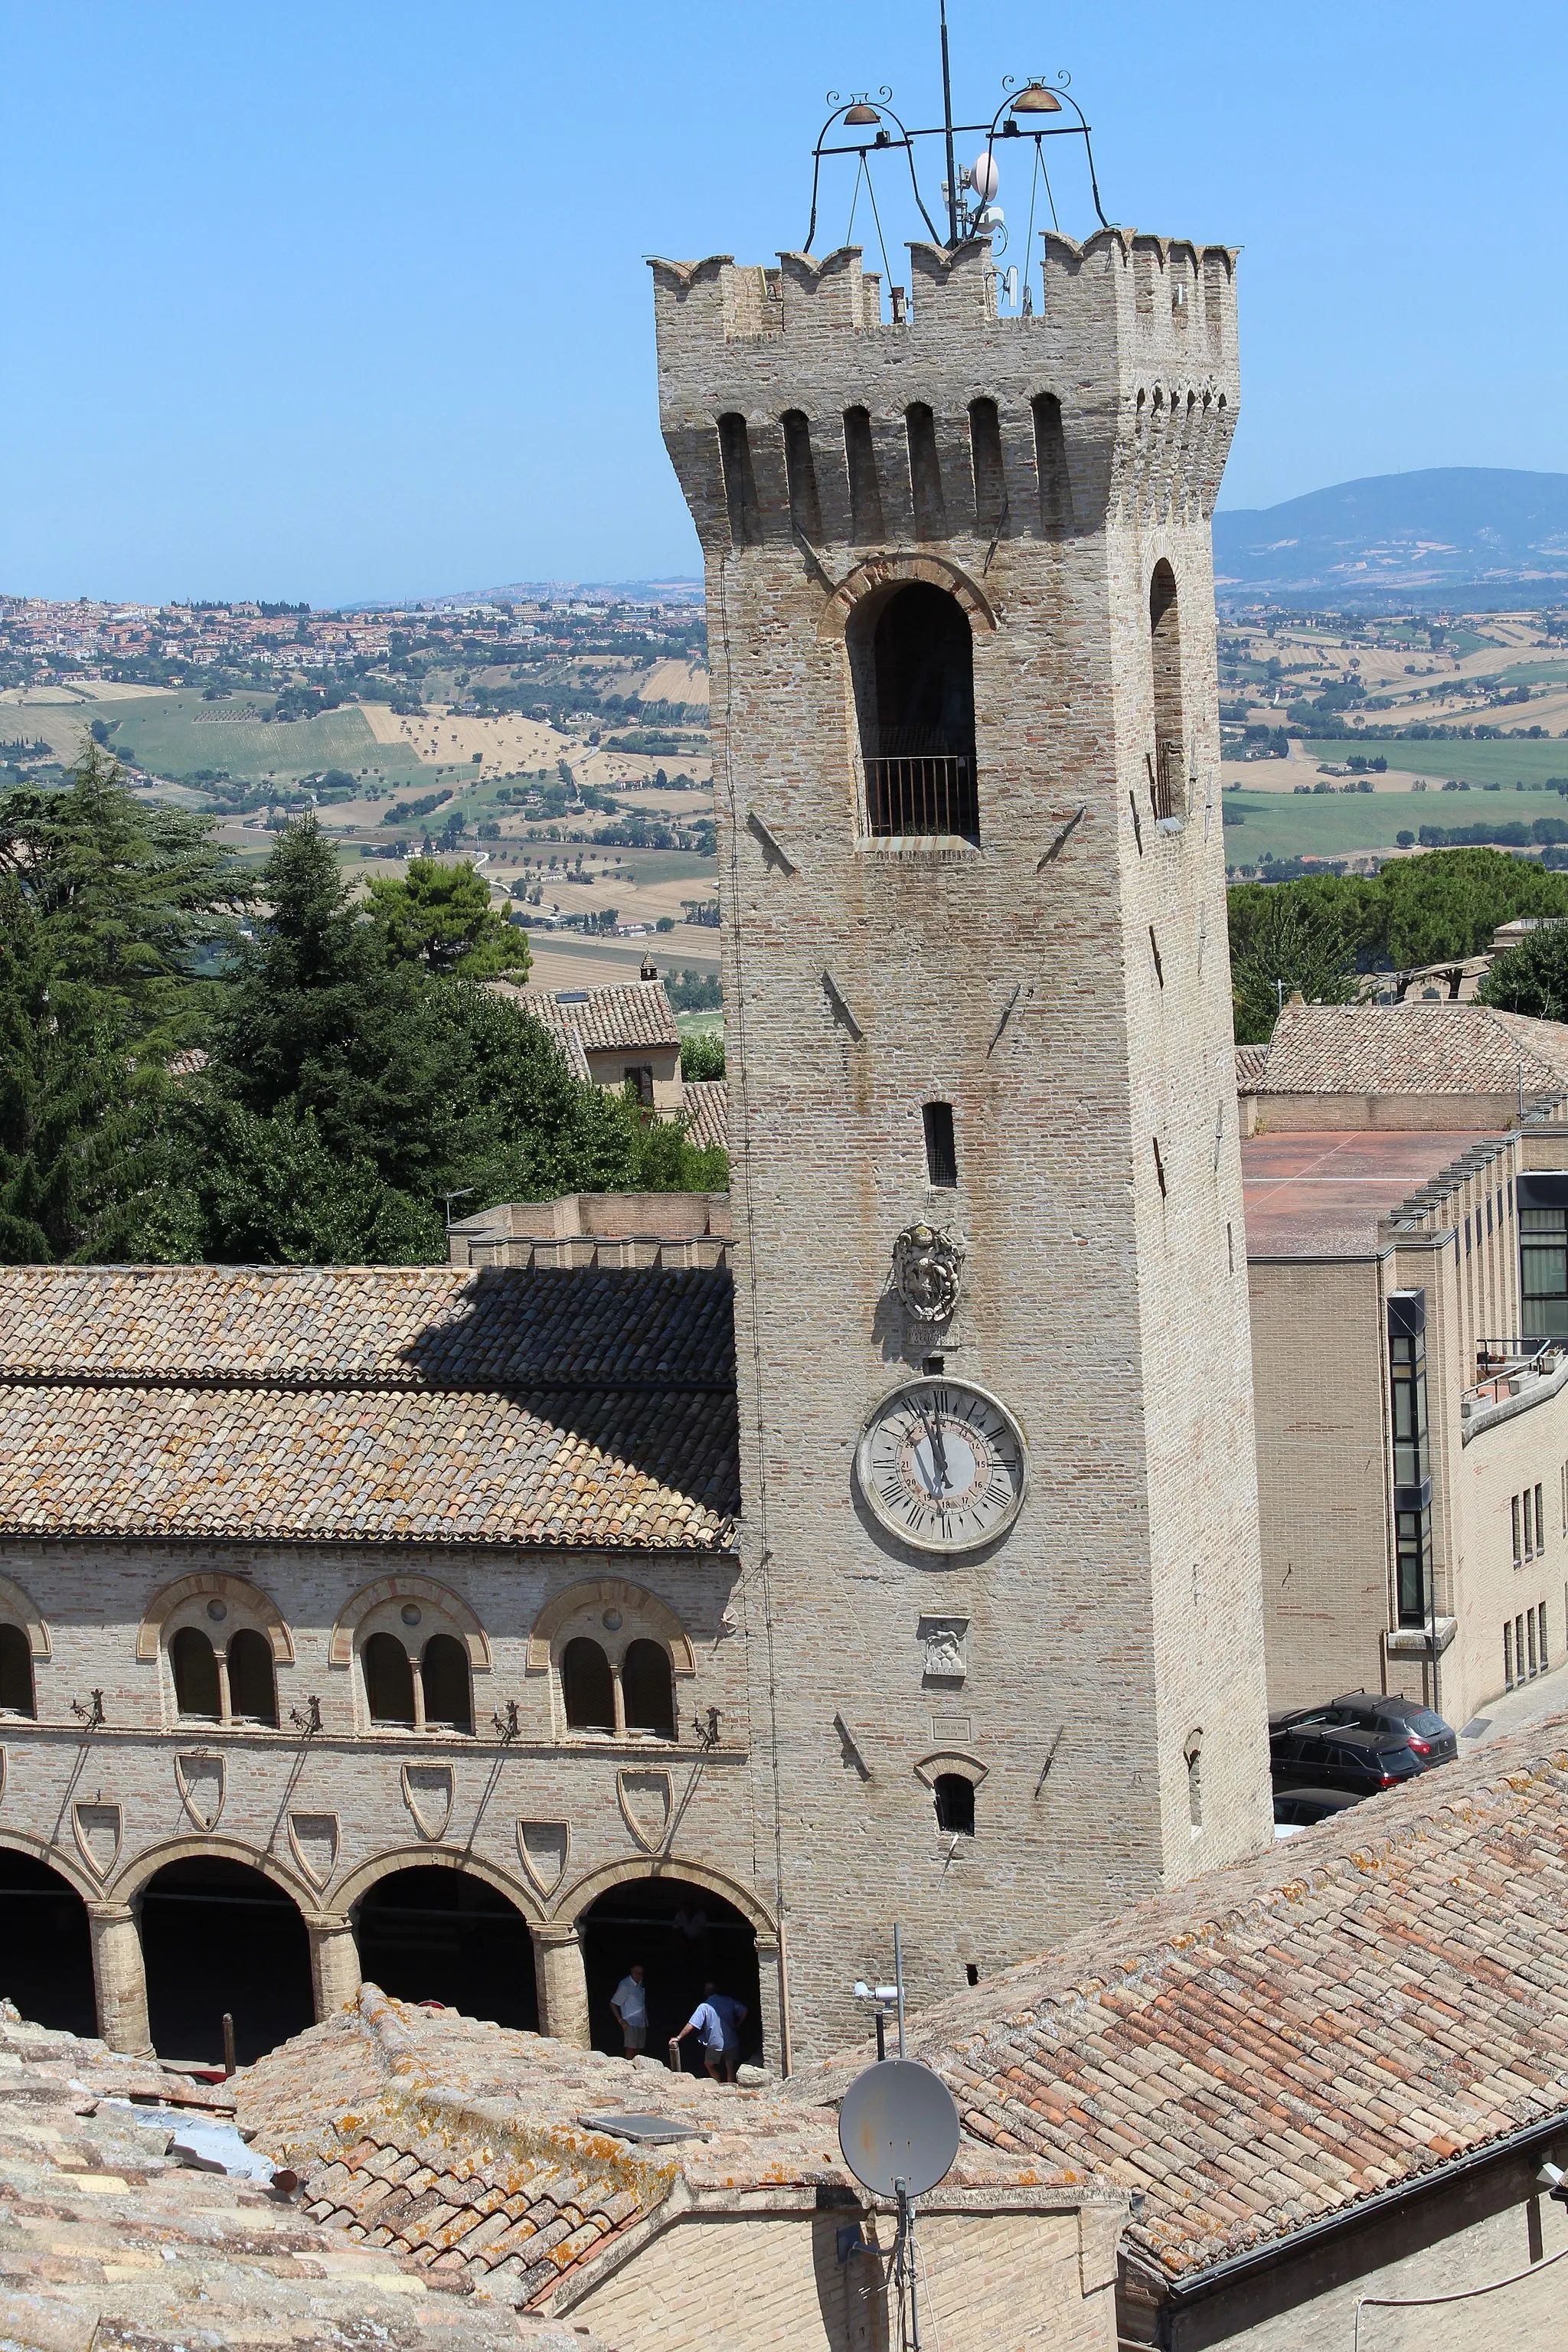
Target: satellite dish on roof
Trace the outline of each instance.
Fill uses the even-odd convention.
[[[960,2126],[957,2109],[944,2084],[933,2071],[912,2060],[892,2059],[867,2067],[849,2086],[840,2111],[839,2141],[845,2162],[857,2179],[879,2196],[918,2198],[937,2186],[950,2170],[959,2146]]]

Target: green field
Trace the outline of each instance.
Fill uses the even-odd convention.
[[[1241,790],[1225,792],[1224,807],[1243,819],[1226,827],[1225,851],[1227,866],[1257,865],[1263,856],[1338,858],[1351,854],[1394,850],[1401,829],[1418,835],[1421,825],[1461,826],[1490,820],[1527,824],[1541,816],[1568,816],[1568,804],[1554,795],[1506,789],[1499,793],[1385,792],[1304,795]]]
[[[361,708],[350,704],[310,719],[277,723],[238,715],[251,705],[237,700],[208,703],[201,696],[159,697],[105,705],[100,714],[113,723],[110,746],[155,773],[179,780],[202,771],[225,772],[237,782],[256,782],[270,777],[288,783],[336,766],[357,777],[363,768],[383,783],[432,787],[437,772],[423,763],[405,747],[377,744]]]
[[[1301,749],[1310,761],[1343,764],[1351,753],[1386,758],[1389,771],[1473,783],[1543,783],[1552,779],[1568,780],[1568,741],[1543,740],[1363,740],[1354,738],[1304,741]]]

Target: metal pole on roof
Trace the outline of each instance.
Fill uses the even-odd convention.
[[[894,1923],[895,1982],[897,1990],[898,2055],[901,2060],[905,2055],[905,2006],[904,1985],[901,1958],[901,1930],[899,1923]]]

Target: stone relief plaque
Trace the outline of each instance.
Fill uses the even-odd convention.
[[[571,1838],[570,1825],[564,1822],[518,1821],[516,1830],[519,1856],[524,1873],[542,1896],[547,1898],[553,1895],[563,1878],[570,1853]]]
[[[405,1801],[421,1835],[430,1842],[438,1842],[446,1832],[453,1805],[454,1780],[452,1766],[442,1764],[405,1764],[402,1769],[402,1785]]]
[[[969,1621],[963,1617],[923,1616],[919,1620],[918,1635],[923,1650],[923,1678],[926,1683],[956,1686],[966,1679],[966,1641]]]
[[[318,1891],[325,1887],[336,1867],[340,1836],[339,1819],[334,1813],[289,1813],[288,1830],[289,1847],[302,1874]]]
[[[174,1769],[182,1802],[192,1822],[202,1832],[210,1832],[216,1826],[223,1809],[226,1791],[226,1764],[222,1756],[176,1754]]]
[[[669,1825],[673,1806],[670,1777],[668,1772],[622,1769],[616,1775],[617,1795],[623,1816],[634,1839],[647,1852],[653,1854],[661,1848]]]
[[[108,1877],[119,1856],[122,1834],[122,1817],[121,1806],[96,1801],[77,1801],[72,1809],[73,1835],[79,1853],[91,1874],[100,1881]]]
[[[957,1307],[967,1250],[963,1239],[951,1227],[938,1229],[918,1223],[900,1231],[892,1247],[892,1285],[906,1311],[917,1323],[929,1326],[947,1322]]]

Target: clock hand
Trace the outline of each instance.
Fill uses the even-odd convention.
[[[949,1490],[950,1480],[944,1444],[938,1423],[934,1422],[927,1411],[922,1406],[922,1419],[931,1444],[934,1469],[940,1483],[936,1492],[943,1494]]]

